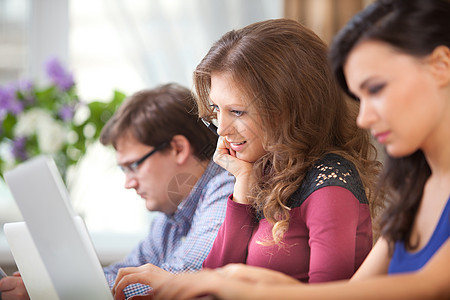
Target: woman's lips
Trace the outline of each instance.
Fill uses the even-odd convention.
[[[379,141],[377,142],[383,143],[385,142],[390,133],[389,131],[387,131],[383,132],[374,134],[374,137]]]
[[[237,152],[241,151],[245,146],[246,142],[246,141],[242,142],[238,142],[238,143],[233,142],[229,142],[231,149]]]

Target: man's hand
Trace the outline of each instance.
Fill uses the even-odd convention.
[[[0,284],[1,300],[28,300],[30,299],[21,276],[20,273],[16,272],[11,276],[5,277],[0,280]]]
[[[139,267],[132,267],[124,268],[120,269],[116,278],[112,291],[115,299],[119,300],[126,299],[123,291],[128,285],[132,284],[139,283],[147,285],[152,286],[152,282],[157,278],[163,278],[173,276],[171,273],[151,264],[147,264]],[[133,297],[133,299],[153,299],[152,295],[151,295]]]

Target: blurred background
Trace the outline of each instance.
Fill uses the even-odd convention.
[[[67,71],[73,75],[77,97],[85,103],[111,101],[117,91],[127,96],[138,90],[169,82],[176,82],[192,88],[191,73],[213,43],[229,30],[236,29],[257,21],[283,17],[294,19],[311,28],[328,43],[347,20],[371,1],[365,0],[126,0],[0,0],[0,87],[5,88],[13,82],[30,79],[37,85],[47,85],[44,65],[49,58],[57,58]],[[146,210],[143,201],[137,197],[134,191],[128,191],[123,188],[124,177],[116,166],[114,151],[95,141],[67,172],[66,177],[73,207],[85,220],[103,265],[122,258],[147,232],[152,215]],[[21,216],[4,182],[0,178],[0,225],[3,229],[3,223],[21,220]],[[15,269],[14,263],[1,228],[0,233],[0,266],[8,270]],[[6,152],[0,149],[0,159],[5,160]]]

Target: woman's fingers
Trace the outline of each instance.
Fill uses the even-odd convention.
[[[232,150],[229,144],[223,137],[219,137],[217,145],[216,150],[213,157],[214,162],[235,176],[239,173],[240,169],[246,164],[248,163],[241,160],[236,157],[236,151]]]

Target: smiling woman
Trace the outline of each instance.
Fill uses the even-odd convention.
[[[204,267],[214,268],[237,262],[278,270],[305,282],[317,282],[350,277],[365,257],[372,245],[372,234],[368,199],[364,188],[370,191],[378,163],[369,159],[371,149],[367,133],[358,129],[350,121],[355,117],[339,93],[328,66],[325,45],[315,34],[295,21],[278,19],[255,23],[241,29],[229,32],[213,45],[194,72],[194,80],[201,117],[217,118],[219,139],[214,161],[236,176],[234,191],[229,199],[226,218],[211,252],[204,263]],[[342,208],[348,216],[343,220]],[[327,223],[319,222],[327,218]]]

